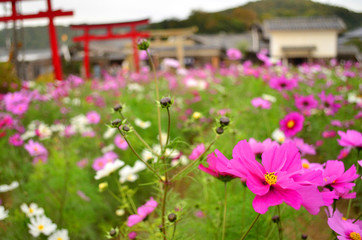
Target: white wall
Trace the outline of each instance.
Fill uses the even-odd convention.
[[[306,31],[274,31],[270,32],[270,51],[271,55],[274,60],[282,58],[284,54],[281,47],[306,47],[315,46],[316,48],[312,53],[312,58],[331,58],[336,57],[337,53],[337,31],[332,30]]]

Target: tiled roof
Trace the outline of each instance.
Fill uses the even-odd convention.
[[[296,17],[294,18],[280,18],[268,20],[264,22],[264,28],[266,31],[281,30],[336,30],[341,31],[345,29],[345,24],[340,18],[336,17]]]

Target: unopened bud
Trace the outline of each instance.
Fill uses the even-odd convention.
[[[177,215],[173,213],[172,213],[168,215],[168,220],[171,222],[175,222],[177,219]]]
[[[272,217],[272,221],[275,223],[278,223],[280,219],[281,218],[277,215],[276,215]]]
[[[117,105],[113,108],[115,112],[120,112],[122,110],[123,106],[120,104]]]
[[[126,125],[125,124],[122,128],[122,130],[126,132],[130,131],[130,128]]]
[[[150,44],[148,40],[146,39],[139,39],[137,46],[139,50],[147,50],[149,48]]]
[[[121,125],[122,121],[121,119],[116,119],[111,122],[112,127],[113,127],[117,128]]]
[[[308,237],[308,235],[304,234],[302,234],[301,238],[302,240],[306,240]]]
[[[160,102],[161,106],[164,107],[170,107],[172,103],[171,98],[167,97],[165,97],[161,99]]]
[[[228,126],[230,122],[229,118],[224,116],[222,117],[221,117],[219,121],[220,121],[221,126]]]
[[[224,133],[224,129],[222,127],[218,127],[216,130],[216,133],[220,135]]]

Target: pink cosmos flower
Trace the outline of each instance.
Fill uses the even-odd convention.
[[[115,145],[119,148],[123,150],[126,150],[128,147],[128,145],[124,138],[120,135],[119,134],[117,135],[116,136],[114,140]]]
[[[322,137],[325,138],[332,138],[336,136],[336,132],[333,130],[328,130],[330,131],[326,131],[322,132]]]
[[[137,237],[137,233],[133,231],[129,233],[128,236],[129,239],[135,239]]]
[[[318,107],[318,102],[314,97],[313,95],[310,95],[306,96],[296,96],[295,99],[295,104],[298,109],[303,112],[305,111],[309,111]]]
[[[315,155],[316,153],[315,147],[312,145],[305,143],[303,139],[299,138],[295,138],[291,140],[288,141],[293,141],[301,153],[302,157],[304,155]]]
[[[14,146],[19,146],[23,145],[24,142],[23,141],[21,138],[20,134],[17,133],[15,134],[10,137],[9,138],[9,143]]]
[[[321,102],[321,108],[324,109],[326,115],[333,115],[338,112],[338,111],[341,106],[341,105],[335,102],[336,100],[335,96],[331,94],[326,95],[324,91],[322,91],[319,95]]]
[[[340,135],[341,139],[337,139],[338,143],[342,146],[347,147],[356,147],[361,148],[362,146],[362,134],[359,132],[355,130],[347,130],[347,132],[338,131],[339,137]]]
[[[191,160],[195,160],[199,158],[205,151],[205,147],[203,143],[198,145],[193,149],[193,150],[191,154],[190,154],[188,158]]]
[[[196,215],[194,216],[198,218],[202,218],[206,217],[205,213],[203,211],[199,210],[197,210],[194,215]]]
[[[231,49],[228,49],[226,53],[227,57],[231,60],[240,60],[242,57],[242,52],[241,54],[240,50],[233,48],[229,48]]]
[[[298,81],[296,78],[288,79],[284,76],[280,76],[282,77],[273,77],[271,78],[269,83],[270,87],[279,91],[286,90],[291,90],[298,86]]]
[[[291,137],[295,135],[302,130],[304,121],[304,116],[300,114],[297,112],[292,112],[288,114],[281,120],[280,121],[280,128],[284,133],[287,137]]]
[[[351,150],[351,148],[343,148],[340,152],[337,158],[339,160],[343,159],[348,156]]]
[[[48,155],[47,149],[41,144],[39,142],[35,142],[32,140],[30,140],[26,145],[25,143],[25,148],[31,156],[36,157],[46,155]]]
[[[303,159],[301,160],[302,166],[302,168],[305,170],[319,170],[323,171],[324,169],[322,164],[316,163],[312,163],[307,160],[307,159]]]
[[[96,158],[93,163],[92,166],[92,168],[96,171],[98,171],[104,168],[106,164],[105,159],[102,157],[98,157],[100,158]]]
[[[83,191],[79,190],[78,189],[77,194],[78,196],[85,201],[89,202],[91,200]]]
[[[148,201],[143,205],[137,209],[137,214],[130,215],[128,218],[127,222],[127,226],[130,227],[131,227],[140,222],[148,216],[146,215],[148,215],[154,211],[158,205],[157,201],[154,200],[152,196],[149,201]]]
[[[203,171],[225,182],[230,181],[232,178],[237,177],[232,174],[228,173],[228,167],[227,167],[230,161],[218,150],[216,149],[215,151],[207,156],[207,159],[208,167],[204,167],[201,163],[198,168]]]
[[[88,163],[88,159],[86,158],[84,159],[83,159],[77,162],[77,166],[80,168],[82,168],[86,167]]]
[[[253,98],[251,102],[254,107],[256,108],[269,109],[271,108],[271,102],[262,98]]]
[[[89,123],[91,124],[95,124],[99,123],[100,119],[100,115],[96,112],[94,111],[90,111],[92,112],[88,112],[86,116],[88,120]]]
[[[262,156],[262,164],[255,160],[255,157],[248,143],[244,139],[236,145],[233,151],[233,158],[234,156],[234,152],[238,152],[238,157],[231,160],[230,168],[244,169],[242,170],[246,172],[246,184],[251,191],[256,195],[253,202],[253,207],[255,211],[262,214],[266,213],[269,207],[272,206],[278,205],[284,202],[294,208],[299,209],[303,202],[303,198],[296,190],[299,186],[292,178],[293,174],[302,170],[300,157],[297,149],[293,143],[284,143],[281,147],[275,146],[265,151]]]
[[[262,142],[259,142],[254,139],[255,138],[250,138],[248,142],[254,154],[257,155],[261,154],[266,150],[274,146],[278,145],[278,143],[274,141],[273,141],[269,138],[268,138]]]
[[[344,164],[343,162],[335,160],[330,160],[326,162],[324,173],[323,171],[324,187],[329,186],[333,188],[337,195],[342,195],[347,193],[352,190],[355,185],[356,184],[352,182],[359,176],[356,171],[356,167],[353,165],[346,171],[345,172]]]
[[[4,98],[5,106],[6,110],[12,113],[17,115],[21,115],[25,113],[28,109],[29,104],[31,100],[29,96],[25,93],[21,92],[13,92],[15,93],[10,93],[6,94]]]
[[[353,223],[353,220],[345,219],[341,213],[337,210],[333,213],[333,216],[328,217],[328,224],[330,228],[338,234],[337,238],[340,240],[360,240],[362,235],[362,231],[361,227],[362,225],[360,221]],[[331,209],[329,210],[330,214],[328,215],[332,215],[333,210]]]

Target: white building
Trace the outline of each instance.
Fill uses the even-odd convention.
[[[340,19],[336,17],[300,17],[296,18],[281,18],[269,20],[264,22],[264,32],[270,40],[270,54],[273,61],[282,60],[286,62],[291,61],[303,61],[315,59],[328,59],[337,57],[338,34],[345,29],[345,23]]]

